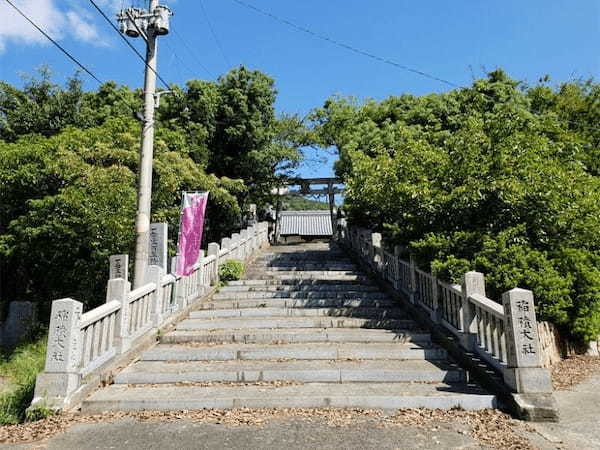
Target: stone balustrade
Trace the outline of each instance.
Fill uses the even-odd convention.
[[[132,291],[128,279],[125,254],[111,258],[111,276],[120,275],[108,281],[106,303],[85,313],[81,302],[69,298],[53,301],[51,312],[45,370],[38,375],[32,407],[42,405],[59,410],[69,409],[74,406],[83,387],[94,389],[87,380],[93,379],[93,374],[110,365],[120,356],[137,351],[141,341],[153,335],[170,321],[178,311],[183,311],[206,297],[218,282],[218,270],[220,262],[225,259],[249,260],[257,250],[268,244],[268,223],[262,222],[251,226],[230,238],[224,238],[220,243],[209,243],[207,256],[201,255],[190,276],[182,277],[166,273],[166,253],[154,243],[153,252],[159,265],[149,265],[143,286]],[[160,237],[165,235],[164,228],[156,228],[161,230]],[[161,240],[166,246],[166,239]]]
[[[514,289],[502,294],[502,304],[486,297],[484,275],[477,272],[469,272],[463,275],[462,285],[445,283],[432,274],[418,268],[413,260],[407,261],[400,259],[400,251],[396,248],[393,253],[384,249],[381,235],[364,229],[350,228],[343,222],[340,227],[339,240],[413,304],[426,312],[432,322],[443,327],[452,333],[465,351],[477,354],[501,374],[505,384],[514,392],[521,394],[549,393],[553,391],[549,371],[542,366],[541,351],[532,292],[524,289]]]

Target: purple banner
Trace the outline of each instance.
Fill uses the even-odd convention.
[[[202,238],[205,212],[208,198],[208,192],[198,193],[185,193],[184,191],[179,234],[177,265],[176,274],[179,276],[188,276],[192,273],[194,264],[198,261]]]

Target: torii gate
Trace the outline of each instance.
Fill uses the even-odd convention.
[[[344,183],[338,178],[291,178],[280,187],[272,192],[278,196],[276,207],[275,235],[277,240],[281,206],[281,197],[284,195],[298,196],[311,195],[327,195],[329,204],[330,214],[333,232],[335,233],[336,226],[335,207],[335,195],[344,193],[344,189],[336,186]],[[300,190],[296,192],[288,189],[292,186],[300,186]],[[313,188],[312,185],[325,185],[325,188]]]

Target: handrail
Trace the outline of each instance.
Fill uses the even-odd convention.
[[[129,297],[129,302],[135,301],[136,300],[156,290],[156,284],[152,282],[150,282],[130,292]]]
[[[504,307],[496,302],[482,295],[478,294],[473,294],[468,297],[470,302],[492,314],[499,318],[504,319],[505,317],[504,311]]]
[[[82,315],[81,317],[79,326],[82,329],[94,323],[99,321],[113,313],[121,309],[121,301],[113,300]]]
[[[542,368],[539,353],[541,348],[537,332],[533,295],[531,291],[516,288],[503,294],[501,304],[485,296],[485,283],[483,274],[476,272],[464,273],[462,285],[448,283],[440,280],[434,275],[417,267],[413,261],[405,261],[399,258],[400,250],[395,248],[393,254],[384,247],[381,235],[364,229],[350,228],[342,220],[339,236],[342,244],[346,246],[384,279],[392,283],[393,287],[407,297],[409,302],[426,312],[432,322],[443,327],[455,335],[460,346],[469,352],[474,352],[502,373],[506,384],[519,393],[551,392],[552,388],[548,371]]]
[[[255,252],[268,243],[268,223],[261,222],[227,238],[228,246],[222,248],[216,243],[209,244],[210,254],[196,263],[191,274],[185,277],[165,273],[165,268],[149,265],[146,275],[148,282],[133,291],[124,277],[109,280],[107,290],[107,303],[82,314],[83,304],[72,299],[55,300],[52,307],[45,371],[38,380],[32,405],[43,403],[59,409],[65,408],[78,397],[74,394],[82,387],[82,376],[87,376],[143,342],[142,338],[147,337],[172,320],[177,311],[187,308],[204,297],[217,282],[220,256],[230,255],[232,259],[243,261],[253,257]]]

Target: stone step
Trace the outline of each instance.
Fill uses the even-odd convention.
[[[442,347],[417,345],[413,343],[365,343],[359,346],[353,343],[310,343],[308,344],[280,344],[264,345],[254,344],[188,345],[182,344],[176,345],[160,344],[153,348],[144,352],[140,359],[144,361],[218,361],[241,360],[279,360],[283,359],[306,360],[331,360],[350,359],[373,360],[442,360],[447,358],[447,352]]]
[[[366,299],[338,299],[334,298],[324,299],[276,299],[256,299],[234,300],[227,300],[209,301],[198,306],[198,310],[227,309],[258,308],[276,307],[277,308],[356,308],[363,307],[386,308],[394,308],[399,306],[398,302],[392,300]]]
[[[268,267],[264,268],[258,268],[250,267],[247,271],[246,275],[250,277],[252,275],[267,275],[288,276],[302,276],[308,279],[315,276],[332,276],[330,277],[339,276],[343,277],[346,276],[358,276],[362,274],[353,269],[333,270],[320,269],[310,270],[305,270],[301,269]]]
[[[275,258],[268,259],[260,258],[253,260],[251,266],[279,266],[283,267],[292,266],[319,265],[347,265],[356,266],[350,258],[342,258],[318,257],[320,258],[307,259]]]
[[[258,279],[262,280],[266,279],[279,280],[296,280],[303,281],[308,280],[331,281],[356,281],[361,282],[370,280],[364,275],[355,273],[337,272],[283,272],[273,271],[271,272],[249,272],[244,276],[248,279]]]
[[[228,282],[228,286],[250,286],[254,287],[263,286],[289,286],[298,287],[343,285],[348,286],[355,286],[357,285],[364,286],[363,281],[368,283],[371,281],[366,277],[362,277],[365,279],[330,280],[308,279],[307,280],[297,279],[282,280],[270,279],[245,279]]]
[[[379,329],[412,329],[416,327],[414,321],[406,319],[372,319],[349,317],[314,317],[268,316],[266,317],[250,317],[203,319],[186,319],[180,322],[177,326],[177,330],[221,330],[225,329],[234,330],[242,330],[246,328],[261,329],[259,328],[272,329],[301,328],[356,328]]]
[[[312,251],[292,253],[282,253],[278,252],[272,253],[264,253],[258,256],[255,260],[262,261],[280,260],[299,261],[307,260],[316,261],[322,261],[324,257],[328,260],[335,260],[339,259],[346,260],[350,260],[347,254],[339,250],[321,251],[316,251]]]
[[[82,403],[81,412],[86,415],[110,411],[145,410],[192,410],[208,408],[215,409],[248,408],[378,408],[385,409],[418,408],[445,409],[458,408],[469,410],[496,408],[497,404],[495,397],[486,393],[477,386],[464,383],[350,383],[346,384],[324,383],[312,383],[300,385],[272,386],[263,385],[176,386],[172,385],[144,386],[111,385],[94,393]]]
[[[403,382],[455,382],[466,381],[466,373],[456,365],[438,362],[434,363],[425,360],[391,361],[380,360],[376,361],[302,360],[304,361],[234,361],[200,362],[196,361],[172,362],[145,361],[136,363],[118,374],[115,379],[115,384],[161,384],[215,382],[249,382],[294,381],[306,383]]]
[[[294,263],[286,264],[260,264],[254,263],[249,267],[248,271],[280,271],[295,272],[318,271],[355,271],[357,267],[353,264],[340,264],[322,263],[308,264],[302,263],[292,264]]]
[[[251,318],[262,317],[349,317],[368,319],[372,320],[399,319],[407,319],[406,313],[400,308],[392,308],[388,309],[378,308],[288,308],[266,307],[260,307],[256,308],[222,309],[212,309],[193,311],[189,314],[189,319],[213,319],[247,317]]]
[[[399,329],[395,330],[384,330],[356,328],[352,329],[334,328],[290,328],[288,329],[254,329],[209,331],[211,330],[175,330],[160,337],[160,342],[165,344],[198,343],[234,343],[257,344],[280,344],[303,343],[332,342],[361,343],[415,343],[431,345],[431,336],[427,331]]]
[[[377,286],[356,284],[345,285],[341,284],[320,284],[296,285],[292,284],[288,285],[280,285],[262,285],[258,286],[238,285],[228,285],[221,288],[219,293],[232,292],[238,293],[241,292],[343,292],[379,292]]]
[[[286,291],[280,292],[248,292],[228,291],[224,292],[220,291],[212,296],[212,300],[232,300],[249,299],[282,298],[317,298],[324,299],[328,298],[351,299],[383,299],[388,298],[388,295],[382,292],[365,292],[359,291],[355,292],[349,291],[344,292],[338,291],[295,292]]]

